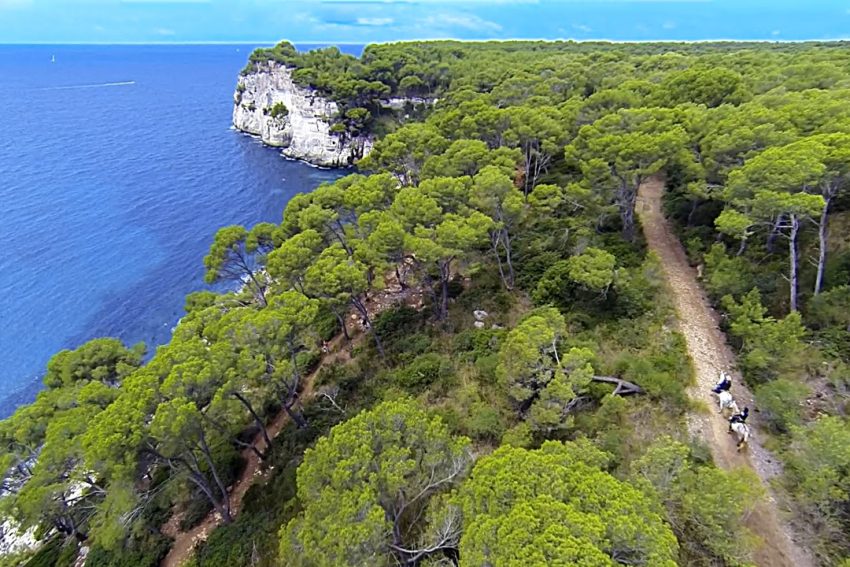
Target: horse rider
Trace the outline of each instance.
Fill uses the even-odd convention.
[[[749,412],[749,408],[745,407],[743,411],[740,413],[732,415],[729,420],[730,426],[730,430],[732,424],[737,423],[745,424],[748,417]]]
[[[712,390],[715,394],[719,394],[723,391],[729,391],[732,384],[731,379],[729,375],[722,370],[720,373],[720,379]]]

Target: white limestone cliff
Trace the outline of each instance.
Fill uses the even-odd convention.
[[[293,82],[290,69],[274,62],[265,62],[249,74],[240,76],[234,97],[233,124],[238,130],[262,137],[262,141],[270,146],[281,147],[283,155],[324,167],[338,167],[350,165],[365,155],[371,149],[372,141],[367,136],[343,140],[330,131],[330,120],[337,112],[338,108],[336,103],[321,96],[312,89],[301,87]],[[271,110],[276,103],[282,103],[289,112],[284,116],[272,117]]]

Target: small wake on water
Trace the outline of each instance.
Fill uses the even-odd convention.
[[[114,82],[93,84],[77,85],[59,86],[47,87],[40,89],[45,91],[58,90],[78,89],[99,88],[136,85],[136,81],[123,81],[121,82]]]

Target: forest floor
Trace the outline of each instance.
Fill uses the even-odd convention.
[[[199,524],[187,531],[180,531],[181,512],[174,513],[162,528],[164,534],[174,539],[171,549],[161,563],[159,567],[178,567],[190,558],[196,546],[205,540],[214,529],[221,524],[222,519],[218,513],[211,511]],[[264,479],[269,471],[265,469],[261,460],[249,447],[241,452],[246,464],[241,474],[230,488],[230,501],[231,513],[234,520],[238,515],[244,498],[250,487],[256,482]],[[299,397],[302,402],[310,399],[315,394],[313,389],[316,376],[325,366],[338,362],[345,362],[350,356],[349,348],[343,346],[344,336],[340,334],[327,345],[328,353],[323,356],[314,371],[304,377]],[[269,437],[273,440],[281,432],[290,419],[285,410],[280,410],[273,420],[267,427]],[[267,449],[262,433],[258,432],[252,444],[262,453]]]
[[[724,469],[747,467],[754,470],[763,483],[767,497],[754,505],[745,524],[761,540],[752,560],[762,567],[813,567],[815,563],[805,550],[796,544],[771,487],[770,480],[782,472],[781,463],[767,451],[759,440],[760,423],[757,412],[749,414],[752,434],[747,448],[737,451],[735,436],[728,434],[728,422],[718,412],[716,396],[710,391],[717,381],[720,370],[726,370],[733,378],[732,394],[741,409],[748,406],[753,412],[755,403],[736,366],[736,358],[719,326],[719,318],[697,281],[697,273],[689,264],[684,250],[663,214],[661,197],[664,189],[664,180],[654,177],[642,184],[638,193],[637,210],[649,249],[659,257],[678,320],[679,330],[684,335],[696,378],[688,393],[692,399],[708,407],[709,411],[693,411],[689,417],[689,431],[709,444],[716,465]]]

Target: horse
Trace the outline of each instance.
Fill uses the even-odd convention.
[[[721,415],[726,408],[730,409],[733,415],[739,413],[739,409],[737,405],[730,392],[726,391],[722,391],[718,394],[719,412]]]
[[[750,435],[750,430],[747,424],[740,422],[737,422],[729,424],[729,432],[737,434],[737,450],[740,451],[748,442]]]

